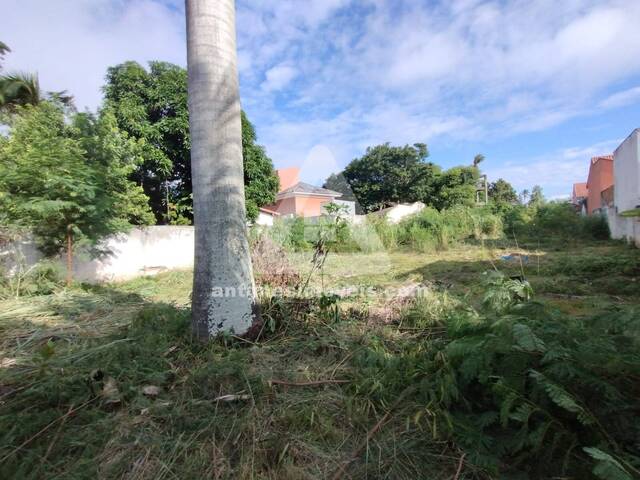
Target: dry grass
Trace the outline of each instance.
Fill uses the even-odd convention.
[[[392,301],[383,293],[388,286],[427,285],[432,296],[419,309],[436,319],[450,302],[479,302],[479,273],[496,267],[516,274],[523,268],[543,300],[580,311],[639,301],[630,287],[621,295],[602,292],[600,281],[629,283],[631,276],[608,273],[580,286],[581,298],[559,297],[579,275],[550,277],[561,258],[629,254],[625,247],[611,244],[593,245],[575,251],[522,248],[530,259],[524,266],[500,261],[501,256],[515,252],[513,244],[471,244],[436,255],[410,252],[330,255],[322,275],[312,277],[313,285],[329,287],[372,286],[374,295],[348,297],[327,305],[317,300],[265,299],[264,311],[274,320],[257,345],[223,339],[206,346],[192,342],[187,331],[191,272],[172,272],[99,288],[77,288],[46,296],[0,301],[0,459],[0,478],[80,478],[173,479],[177,478],[304,479],[330,478],[359,448],[374,425],[389,412],[390,405],[382,405],[357,388],[353,359],[364,347],[401,345],[425,334],[403,326],[402,317],[411,314],[410,301],[399,296]],[[461,479],[486,478],[484,471],[470,463],[453,444],[439,440],[410,420],[409,409],[397,408],[349,466],[343,478],[451,479],[462,465]],[[115,379],[122,400],[118,408],[110,408],[98,397],[102,386],[88,380],[96,368]],[[310,267],[310,255],[296,254],[289,257],[303,276]],[[272,380],[299,383],[337,379],[351,382],[298,386],[274,384]],[[146,397],[141,390],[148,384],[160,387],[159,397]],[[238,395],[237,402],[215,401],[221,395]],[[65,415],[99,394],[95,400],[65,418]],[[54,426],[39,434],[42,429],[54,421]]]

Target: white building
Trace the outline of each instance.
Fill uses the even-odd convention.
[[[635,129],[614,152],[614,163],[613,168],[614,172],[613,205],[606,209],[612,236],[617,239],[626,239],[640,246],[640,129]]]

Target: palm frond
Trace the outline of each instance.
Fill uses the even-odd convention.
[[[37,105],[41,99],[41,94],[39,80],[37,74],[22,72],[16,72],[6,75],[0,76],[0,109],[12,109],[18,106],[29,105]]]

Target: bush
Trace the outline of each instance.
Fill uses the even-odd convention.
[[[423,252],[427,252],[447,249],[449,246],[470,238],[481,239],[499,237],[502,233],[502,220],[496,215],[485,209],[459,206],[447,210],[439,211],[432,208],[426,208],[417,214],[405,220],[398,225],[397,234],[398,244]]]
[[[506,210],[503,217],[507,232],[518,236],[543,238],[548,237],[567,239],[575,239],[584,238],[592,240],[607,240],[610,236],[607,218],[601,215],[582,216],[576,212],[574,206],[566,202],[551,202],[537,206],[528,206],[516,205]]]
[[[636,413],[640,407],[637,373],[640,369],[640,316],[632,310],[618,310],[590,318],[574,318],[535,302],[526,302],[526,285],[516,288],[504,283],[487,287],[486,301],[504,296],[491,291],[497,288],[507,293],[506,312],[492,307],[482,311],[448,300],[443,292],[441,301],[425,297],[411,309],[406,319],[424,330],[423,336],[389,350],[381,343],[373,343],[354,360],[361,375],[355,389],[369,400],[387,405],[403,395],[403,416],[411,418],[424,433],[425,446],[435,438],[443,442],[454,441],[465,453],[470,462],[485,469],[491,478],[511,478],[505,466],[509,465],[528,472],[528,478],[615,478],[629,480],[637,475],[640,464],[640,421]]]

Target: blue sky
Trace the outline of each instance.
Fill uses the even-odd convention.
[[[276,166],[302,165],[304,179],[316,183],[364,152],[366,147],[387,141],[396,144],[427,142],[431,152],[431,160],[446,167],[469,163],[477,152],[487,157],[483,168],[493,178],[504,177],[520,190],[539,183],[550,198],[569,194],[572,182],[586,179],[589,156],[610,153],[640,122],[640,2],[633,0],[441,0],[237,0],[239,62],[242,102]],[[131,59],[142,62],[158,59],[185,65],[183,2],[175,0],[6,0],[0,24],[1,37],[14,51],[6,60],[6,69],[38,70],[46,90],[68,89],[83,107],[95,108],[100,102],[100,89],[107,66]]]

